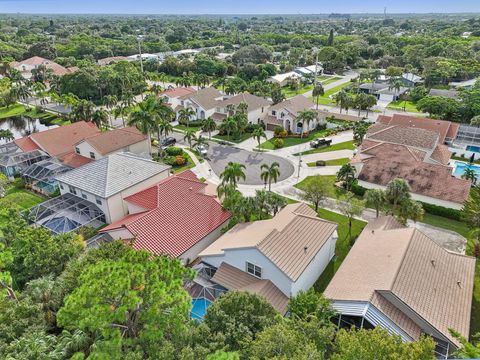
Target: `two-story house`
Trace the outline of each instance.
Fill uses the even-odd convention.
[[[225,118],[232,115],[239,110],[239,104],[246,104],[246,112],[249,123],[255,124],[259,124],[264,118],[267,115],[269,106],[273,103],[271,101],[261,97],[247,93],[242,93],[231,97],[226,97],[222,100],[217,101],[216,110],[212,117],[216,122],[221,121]]]
[[[189,94],[179,97],[180,105],[174,108],[178,120],[179,111],[183,109],[189,108],[195,110],[195,115],[192,116],[190,120],[194,121],[197,120],[203,120],[211,117],[216,110],[217,102],[219,100],[223,100],[223,96],[221,92],[216,89],[212,87],[207,87],[209,88],[204,88]]]

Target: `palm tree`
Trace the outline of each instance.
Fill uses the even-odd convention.
[[[273,180],[276,184],[278,178],[280,175],[280,170],[279,168],[280,166],[278,162],[273,162],[270,166],[267,164],[262,164],[261,167],[262,172],[261,173],[261,178],[265,183],[265,188],[268,181],[268,190],[271,191],[271,183]]]
[[[337,174],[337,179],[338,181],[342,181],[347,191],[351,191],[350,190],[355,180],[355,175],[356,169],[350,164],[344,164],[340,169]]]
[[[190,128],[188,128],[185,130],[184,137],[184,141],[185,139],[188,143],[190,148],[192,147],[192,141],[195,137],[195,130]]]
[[[334,99],[336,102],[336,103],[340,108],[340,112],[341,114],[343,109],[347,109],[349,106],[350,98],[348,94],[343,90],[339,91],[334,97]]]
[[[166,138],[172,131],[173,133],[173,126],[169,121],[165,120],[160,120],[158,123],[158,130],[161,136],[163,134]]]
[[[396,98],[396,96],[402,87],[403,86],[403,82],[399,79],[397,78],[393,78],[389,80],[389,84],[388,89],[390,90],[394,90],[394,94]]]
[[[92,122],[96,124],[97,127],[101,129],[103,128],[107,128],[108,121],[109,117],[109,115],[107,111],[103,109],[99,109],[94,112],[92,118]]]
[[[30,90],[28,86],[24,85],[16,85],[11,88],[11,92],[13,96],[17,99],[24,101],[30,97],[32,95]]]
[[[220,87],[224,93],[225,91],[225,87],[227,80],[225,76],[218,78],[215,82],[215,87]]]
[[[237,123],[233,117],[227,117],[222,123],[221,128],[227,133],[227,137],[230,141],[230,134],[237,129]]]
[[[73,105],[72,110],[70,114],[71,118],[74,122],[77,121],[92,121],[94,112],[95,110],[95,106],[93,102],[86,100],[82,99],[77,102]]]
[[[191,118],[196,115],[196,111],[190,107],[179,110],[178,119],[179,123],[185,123],[188,129]]]
[[[35,103],[37,106],[37,99],[43,91],[45,91],[46,88],[44,83],[40,82],[36,82],[32,85],[32,89],[34,92],[36,97],[35,99]]]
[[[373,207],[376,211],[376,216],[378,219],[380,210],[384,205],[385,203],[385,192],[381,189],[370,189],[365,192],[364,198],[366,201],[367,206]]]
[[[151,133],[158,128],[157,123],[152,115],[152,103],[147,100],[139,103],[137,109],[130,113],[128,121],[128,126],[134,126],[141,132],[151,138]],[[160,149],[160,143],[159,146]]]
[[[108,95],[104,97],[103,102],[104,106],[110,111],[115,107],[118,101],[118,98],[114,95]],[[111,116],[109,116],[110,124],[111,125],[112,125],[112,121]]]
[[[389,202],[393,204],[392,214],[395,214],[398,204],[409,199],[410,199],[410,188],[408,184],[405,179],[399,178],[392,179],[387,185],[385,192],[385,197]]]
[[[6,140],[4,141],[9,142],[13,140],[14,140],[14,136],[11,130],[9,129],[0,129],[0,140]]]
[[[301,138],[303,138],[303,135],[305,127],[307,128],[307,131],[309,131],[309,127],[310,123],[317,119],[318,114],[316,111],[312,110],[305,110],[303,111],[302,111],[298,114],[297,119],[298,121],[302,121],[304,126],[302,126]]]
[[[261,138],[267,138],[265,133],[263,129],[264,128],[258,127],[253,130],[252,135],[257,141],[258,143],[258,148],[260,149],[261,142]]]
[[[318,110],[319,104],[319,98],[320,96],[324,96],[325,92],[323,87],[322,84],[318,83],[319,84],[316,84],[312,92],[313,97],[316,98],[316,110]]]
[[[467,167],[461,177],[464,179],[469,180],[475,185],[478,179],[477,178],[477,173],[472,169]]]
[[[199,137],[195,136],[193,138],[193,148],[198,149],[198,147],[207,145],[208,143],[206,139],[201,135],[197,136]]]
[[[236,107],[237,112],[244,114],[247,114],[248,112],[248,104],[244,102],[241,102],[237,107],[237,109]]]
[[[241,179],[245,180],[246,176],[244,170],[246,169],[245,165],[233,162],[229,162],[222,173],[220,174],[220,178],[222,181],[222,183],[231,184],[235,189],[237,185],[239,180]]]
[[[470,125],[475,126],[479,126],[480,128],[480,115],[477,115],[473,117],[470,121]]]
[[[208,117],[204,122],[202,126],[202,131],[207,132],[208,132],[209,135],[209,139],[211,139],[211,132],[216,130],[217,126],[215,121],[210,117]]]

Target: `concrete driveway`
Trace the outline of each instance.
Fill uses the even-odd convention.
[[[271,164],[274,162],[278,162],[280,166],[280,175],[277,181],[279,182],[288,178],[294,173],[294,165],[288,160],[271,154],[259,152],[253,152],[229,146],[221,145],[211,141],[208,151],[207,160],[215,173],[218,177],[222,173],[229,162],[234,162],[242,164],[246,166],[245,175],[246,173],[246,180],[240,180],[239,183],[246,185],[262,185],[263,183],[260,177],[261,172],[260,168],[262,164]]]

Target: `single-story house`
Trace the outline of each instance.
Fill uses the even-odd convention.
[[[323,72],[323,67],[321,63],[317,63],[317,67],[315,64],[313,65],[302,67],[298,67],[294,69],[294,71],[303,77],[314,77],[317,72],[317,76],[322,74]]]
[[[272,102],[271,101],[261,97],[247,93],[242,93],[231,97],[227,97],[222,100],[218,100],[215,110],[217,111],[212,116],[216,121],[220,121],[229,116],[233,115],[238,106],[243,103],[247,105],[247,111],[248,123],[257,124],[265,117]]]
[[[107,65],[121,61],[128,61],[129,59],[128,57],[122,56],[115,56],[111,57],[108,57],[97,60],[97,64],[100,66],[104,66]]]
[[[335,247],[337,239],[337,224],[318,218],[316,212],[304,203],[289,204],[284,208],[272,219],[239,224],[235,226],[199,254],[201,261],[211,267],[212,272],[221,272],[213,276],[212,281],[227,289],[241,289],[255,292],[260,286],[266,286],[277,294],[277,289],[288,298],[294,296],[300,291],[308,290],[320,276],[335,254]],[[254,277],[263,282],[255,282],[250,277],[240,276],[242,272]],[[227,282],[227,275],[222,272],[226,271],[233,276]]]
[[[324,296],[332,301],[332,305],[339,315],[335,318],[340,327],[349,328],[353,327],[370,329],[379,326],[400,337],[406,342],[418,340],[424,334],[432,336],[437,345],[435,349],[437,358],[445,359],[460,346],[459,341],[450,334],[449,329],[454,329],[468,340],[469,333],[475,266],[475,258],[447,251],[426,235],[413,227],[406,227],[390,216],[384,216],[369,222],[360,235],[324,292]]]
[[[459,94],[458,91],[454,90],[438,89],[430,89],[429,93],[427,94],[430,96],[436,96],[452,98],[457,98]]]
[[[108,233],[112,239],[120,239],[131,242],[133,248],[146,250],[156,255],[166,255],[181,259],[187,264],[196,259],[198,254],[214,242],[220,236],[232,215],[222,208],[213,188],[206,183],[199,181],[191,171],[186,171],[177,175],[169,177],[141,191],[126,197],[123,199],[128,209],[126,216],[102,229],[100,233]]]
[[[278,74],[268,78],[267,81],[268,82],[280,85],[282,87],[287,85],[290,79],[294,79],[298,80],[298,79],[302,78],[302,75],[294,71],[293,71],[285,73],[279,74]]]
[[[468,89],[466,90],[473,88],[475,85],[477,81],[477,79],[471,79],[467,80],[458,82],[451,82],[450,81],[449,86],[459,89],[458,88]]]
[[[57,176],[56,179],[59,185],[61,196],[68,193],[95,204],[105,215],[105,223],[111,223],[119,220],[128,214],[128,208],[123,200],[129,196],[147,188],[169,176],[170,167],[130,153],[115,153],[80,167]]]
[[[200,89],[192,93],[179,97],[180,105],[174,108],[174,110],[177,115],[177,120],[181,109],[190,108],[194,110],[196,114],[192,116],[191,120],[203,120],[208,118],[212,116],[216,110],[218,100],[223,100],[223,94],[219,91],[213,87],[209,87]]]
[[[400,78],[406,87],[413,87],[422,83],[423,83],[423,81],[421,77],[415,74],[411,73],[403,73],[401,77]]]
[[[301,112],[307,110],[315,110],[315,105],[311,100],[302,95],[298,95],[280,103],[273,105],[268,109],[268,113],[265,117],[264,120],[267,130],[274,130],[275,127],[280,126],[289,132],[297,134],[314,130],[318,124],[324,122],[329,113],[317,110],[318,115],[317,119],[308,124],[308,128],[303,126],[303,122],[297,119],[300,113]]]

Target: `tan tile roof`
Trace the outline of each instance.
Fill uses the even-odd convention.
[[[255,247],[274,263],[278,268],[294,281],[300,276],[324,244],[333,234],[337,228],[337,224],[318,218],[314,210],[304,203],[286,205],[272,220],[258,221],[251,223],[238,224],[203,251],[199,256],[221,255],[227,249],[250,248]]]
[[[448,334],[448,328],[454,328],[468,338],[475,266],[474,258],[448,252],[418,230],[405,227],[389,229],[384,227],[390,220],[382,217],[369,223],[364,229],[323,294],[328,298],[334,300],[366,301],[371,302],[410,334],[418,332],[412,324],[407,321],[393,308],[375,295],[377,291],[391,293],[456,345],[457,341]]]
[[[459,128],[459,124],[448,121],[425,118],[421,118],[413,116],[399,114],[395,114],[391,117],[383,115],[380,115],[377,120],[377,124],[379,122],[383,124],[392,125],[397,125],[404,126],[413,127],[436,132],[439,134],[439,141],[442,145],[445,141],[445,138],[455,138]]]
[[[148,136],[143,134],[137,129],[133,127],[125,127],[127,128],[115,129],[97,134],[89,137],[84,140],[97,150],[100,154],[105,155],[110,153],[140,142],[148,139]]]
[[[191,94],[195,92],[195,89],[194,89],[190,87],[177,87],[165,91],[159,94],[161,96],[163,95],[171,98],[175,98]]]
[[[248,111],[252,111],[264,107],[266,107],[272,104],[270,100],[247,93],[242,93],[236,95],[232,97],[218,102],[217,106],[221,107],[225,107],[229,105],[233,105],[237,106],[242,103],[246,103],[248,106]]]
[[[314,107],[314,103],[309,99],[302,95],[298,95],[294,97],[272,106],[271,106],[270,110],[276,110],[287,109],[293,116],[297,116],[298,113],[305,110],[311,109]]]
[[[206,110],[212,109],[217,106],[217,98],[222,97],[222,94],[216,89],[212,87],[207,87],[209,88],[204,88],[197,91],[191,94],[189,94],[179,97],[180,100],[185,100],[190,99],[195,103],[199,105]]]
[[[224,120],[226,117],[227,119],[227,115],[222,113],[216,112],[211,115],[213,116],[211,116],[214,121],[220,122]]]
[[[452,155],[452,154],[446,145],[437,145],[437,146],[432,153],[431,158],[432,159],[437,162],[443,165],[448,165],[449,162]]]
[[[407,146],[385,143],[381,143],[380,145],[371,147],[369,149],[361,151],[361,157],[363,160],[363,165],[358,177],[361,180],[371,183],[386,186],[389,181],[397,177],[405,179],[409,184],[413,193],[461,204],[467,199],[471,185],[470,181],[456,178],[452,176],[452,168],[447,166],[427,163],[419,159],[420,155],[411,150]]]
[[[257,294],[263,297],[272,304],[273,307],[282,314],[286,313],[288,302],[289,301],[288,297],[284,294],[269,280],[259,279],[243,271],[224,262],[222,263],[211,280],[229,290],[235,290],[244,291]]]
[[[417,128],[401,126],[389,126],[382,124],[376,124],[368,129],[366,137],[368,139],[397,144],[405,145],[418,148],[433,150],[438,141],[438,133],[436,132]]]
[[[66,125],[29,135],[29,137],[43,150],[47,152],[50,156],[57,157],[62,156],[74,151],[74,145],[80,141],[86,138],[100,133],[100,131],[95,124],[89,122],[81,121]]]

